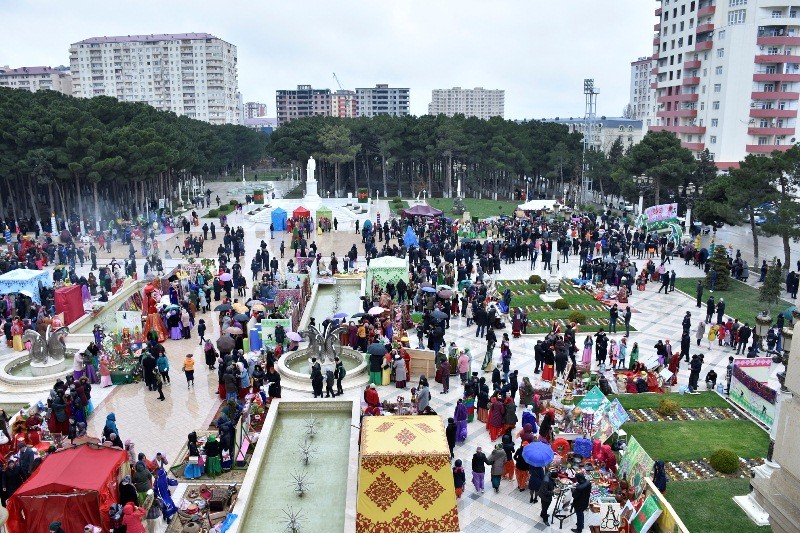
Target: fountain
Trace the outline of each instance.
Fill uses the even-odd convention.
[[[43,337],[36,330],[30,329],[25,331],[23,338],[31,342],[30,357],[30,365],[31,375],[36,377],[43,376],[50,376],[62,372],[66,369],[66,350],[65,339],[69,332],[69,327],[61,327],[54,330],[48,325]]]
[[[275,533],[289,531],[355,531],[355,514],[346,510],[355,509],[358,442],[358,428],[352,425],[359,419],[359,401],[326,400],[287,401],[276,399],[271,404],[259,439],[250,462],[234,508],[231,512],[239,516],[228,531],[232,533]],[[299,449],[297,461],[274,461],[274,457],[288,449]],[[308,464],[315,454],[324,459],[325,468],[322,476],[314,476],[316,467]],[[308,436],[309,426],[326,437],[311,441]],[[294,529],[289,529],[289,521]]]

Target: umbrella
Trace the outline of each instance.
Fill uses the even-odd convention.
[[[453,287],[452,287],[448,285],[439,285],[438,288],[440,290],[453,290]]]
[[[235,341],[230,335],[226,334],[221,336],[217,341],[217,347],[221,353],[225,353],[230,352],[235,348]]]
[[[214,311],[218,311],[219,312],[232,310],[232,306],[228,303],[224,303],[214,308]]]
[[[375,316],[383,314],[385,310],[384,308],[379,306],[376,306],[371,308],[368,312],[371,315]]]
[[[529,445],[523,447],[522,456],[525,461],[531,466],[538,467],[544,467],[550,464],[554,457],[554,452],[548,444],[543,442],[538,441],[527,444]]]
[[[286,333],[287,338],[288,338],[293,341],[299,342],[302,340],[302,336],[298,333],[296,332],[290,331]]]
[[[248,311],[247,307],[244,305],[240,303],[236,303],[232,304],[232,309],[236,311],[238,313],[247,313]]]
[[[351,315],[350,319],[351,318],[360,318],[366,316],[368,316],[364,313],[358,313]]]
[[[236,321],[244,323],[246,322],[250,319],[249,315],[243,313],[239,313],[235,315],[234,315],[233,319]]]
[[[232,277],[232,275],[231,274],[226,272],[226,273],[221,274],[219,277],[220,280],[224,282],[229,281],[231,281]]]
[[[382,356],[386,354],[386,349],[384,344],[378,343],[377,342],[369,345],[366,350],[368,354],[374,355],[378,355]]]
[[[428,287],[422,287],[422,291],[428,293],[435,293],[437,292],[435,288],[431,286],[426,286]]]
[[[347,317],[348,316],[347,313],[339,312],[340,313],[335,313],[333,316],[333,318],[342,319]]]
[[[254,311],[265,311],[265,309],[266,309],[264,305],[259,303],[253,306],[252,306],[251,310]]]
[[[438,292],[438,296],[443,299],[448,299],[452,298],[453,294],[452,290],[441,290]]]
[[[230,334],[242,334],[243,332],[244,331],[240,328],[231,326],[232,327],[228,327],[225,331]]]
[[[174,304],[171,304],[164,309],[166,310],[178,310],[182,308],[178,305]]]
[[[251,308],[257,305],[262,304],[261,300],[257,299],[249,299],[245,304],[246,306]]]
[[[428,287],[432,288],[435,286],[429,282],[422,282],[420,285],[420,287],[424,289],[424,288]]]
[[[433,311],[431,316],[435,319],[438,320],[442,320],[447,318],[447,314],[445,313],[440,310],[437,309]]]

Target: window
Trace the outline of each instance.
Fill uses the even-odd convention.
[[[710,135],[710,144],[716,144],[717,140],[717,137],[712,135],[711,137]]]
[[[721,109],[720,108],[720,103],[719,101],[716,101],[712,102],[712,109],[717,110]]]
[[[715,159],[715,155],[714,153],[710,153],[708,154],[709,160],[714,161]]]
[[[723,67],[721,66],[717,66],[715,69],[715,74],[718,75],[722,75],[723,71]]]
[[[719,48],[717,51],[717,56],[720,58],[724,57],[725,51],[725,49],[723,48]]]
[[[679,25],[679,31],[684,31],[684,26],[685,24],[682,20]]]
[[[745,5],[747,4],[747,0],[729,0],[729,7],[733,7],[741,5]]]
[[[700,102],[700,109],[701,111],[705,110],[705,102]]]
[[[711,121],[711,127],[718,127],[718,119],[716,118],[712,118]]]
[[[764,128],[770,127],[769,126],[769,121],[766,119],[761,119],[759,123],[759,127]]]
[[[728,21],[729,25],[745,24],[746,9],[741,9],[739,10],[735,10],[729,11],[728,16]]]
[[[782,18],[782,12],[779,10],[773,10],[771,13],[771,17],[774,18]]]
[[[760,137],[758,137],[758,145],[767,145],[768,143],[768,137],[762,136]]]

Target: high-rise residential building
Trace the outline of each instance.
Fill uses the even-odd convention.
[[[658,106],[656,117],[649,129],[671,131],[679,137],[683,145],[697,154],[707,148],[720,168],[735,166],[748,154],[768,154],[775,150],[788,150],[797,140],[798,99],[800,94],[800,6],[781,0],[663,0],[655,13],[658,18],[653,42],[657,73],[654,84]]]
[[[410,114],[410,89],[406,88],[391,88],[386,84],[379,84],[372,88],[356,88],[357,108],[358,116],[374,117],[380,115],[404,116]]]
[[[180,34],[135,35],[91,38],[70,45],[70,64],[74,96],[87,97],[102,95],[114,97],[122,101],[144,102],[157,108],[215,124],[241,123],[237,74],[237,50],[235,46],[208,33],[186,33]]]
[[[245,118],[253,118],[266,117],[267,113],[267,104],[259,102],[247,102],[245,105]]]
[[[650,56],[638,58],[636,61],[631,62],[630,95],[629,105],[627,111],[627,116],[632,119],[645,120],[648,115],[655,117],[656,106],[655,91],[652,85],[655,80],[656,69],[654,69],[655,62]]]
[[[309,85],[298,85],[296,90],[276,90],[276,112],[279,126],[291,121],[302,117],[318,115],[327,116],[331,116],[331,106],[332,98],[330,89],[314,89]]]
[[[345,118],[352,118],[358,116],[357,109],[357,97],[355,91],[349,90],[338,90],[331,95],[331,115],[333,116]]]
[[[3,65],[0,69],[0,87],[6,87],[36,92],[40,90],[52,90],[72,96],[72,82],[69,68],[65,66],[54,67],[38,66],[12,68]]]
[[[428,114],[433,115],[443,114],[451,117],[457,114],[484,119],[496,116],[504,117],[504,90],[493,90],[480,87],[472,89],[463,89],[458,86],[451,89],[433,89],[432,94],[432,100],[428,107]]]
[[[625,150],[641,141],[643,134],[643,124],[641,120],[637,120],[619,117],[597,117],[592,123],[592,138],[595,149],[608,153],[615,141],[619,140]],[[543,122],[552,122],[566,125],[571,133],[576,132],[583,134],[587,131],[587,122],[585,118],[571,118],[564,118],[544,119]]]

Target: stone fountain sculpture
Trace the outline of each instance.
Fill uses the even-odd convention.
[[[348,326],[342,326],[332,327],[328,323],[321,332],[314,326],[309,326],[306,331],[301,332],[301,335],[309,340],[310,345],[308,350],[310,355],[317,358],[321,364],[334,362],[334,358],[337,354],[335,344],[339,339],[340,334],[348,331]]]
[[[30,329],[23,334],[23,338],[31,342],[30,357],[30,363],[32,374],[36,376],[55,374],[63,371],[66,365],[65,361],[66,347],[64,340],[69,333],[69,327],[59,327],[54,330],[48,325],[44,336],[40,335],[36,330]]]

